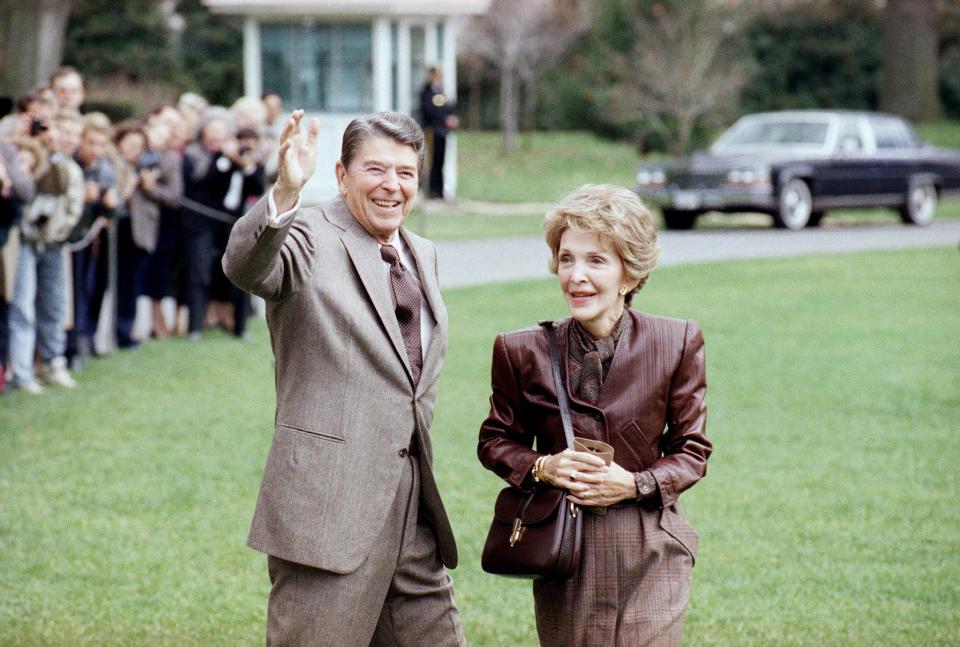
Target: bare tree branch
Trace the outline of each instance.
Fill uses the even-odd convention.
[[[681,153],[689,149],[695,127],[733,106],[746,79],[745,68],[735,57],[733,39],[738,30],[737,17],[710,0],[687,0],[683,2],[655,4],[652,13],[634,9],[635,46],[617,59],[617,65],[611,68],[614,81],[610,109],[614,119],[625,122],[643,121],[668,138],[672,152]]]
[[[582,0],[494,0],[486,15],[472,20],[463,32],[461,39],[461,51],[466,55],[478,56],[500,71],[500,123],[504,147],[509,149],[515,146],[520,118],[520,84],[531,90],[545,71],[550,68],[566,50],[575,37],[585,29],[587,24],[586,3]],[[535,107],[528,104],[528,111]]]

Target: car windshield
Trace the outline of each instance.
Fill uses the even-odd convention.
[[[828,135],[829,122],[821,120],[781,120],[745,119],[736,124],[719,138],[713,147],[716,149],[730,147],[776,146],[824,146]]]

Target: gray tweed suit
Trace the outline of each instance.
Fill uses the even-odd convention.
[[[270,555],[270,572],[273,583],[268,620],[268,643],[365,645],[389,623],[402,626],[391,631],[437,631],[436,645],[463,644],[449,579],[441,564],[453,569],[458,561],[455,540],[434,479],[429,429],[432,420],[438,380],[447,347],[447,316],[437,281],[437,256],[434,244],[402,229],[400,233],[416,260],[422,290],[436,321],[418,385],[414,386],[378,244],[352,216],[340,197],[319,207],[301,210],[281,228],[270,227],[265,198],[235,224],[223,261],[224,273],[241,288],[265,298],[276,369],[277,404],[274,435],[247,544]],[[422,606],[407,616],[390,606],[391,595],[407,595],[412,591],[434,608],[426,614]],[[398,560],[382,560],[386,543],[397,540]],[[415,543],[419,557],[407,562],[405,554]],[[369,580],[383,579],[385,568],[387,580],[370,592]],[[406,455],[412,440],[419,449],[417,457]],[[420,626],[430,617],[440,618],[433,628]],[[404,574],[413,584],[397,582]],[[415,563],[405,574],[404,564]]]

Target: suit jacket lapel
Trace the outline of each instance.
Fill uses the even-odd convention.
[[[378,242],[363,229],[350,213],[342,199],[337,199],[325,206],[324,210],[330,220],[345,230],[341,239],[387,333],[409,376],[411,372],[401,331],[394,311],[393,298],[380,255]]]

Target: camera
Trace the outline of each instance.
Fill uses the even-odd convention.
[[[47,130],[47,125],[41,120],[36,118],[32,118],[30,126],[30,136],[35,137],[39,135]]]
[[[159,157],[157,153],[153,151],[147,151],[142,153],[137,163],[137,170],[153,169],[159,166]]]

